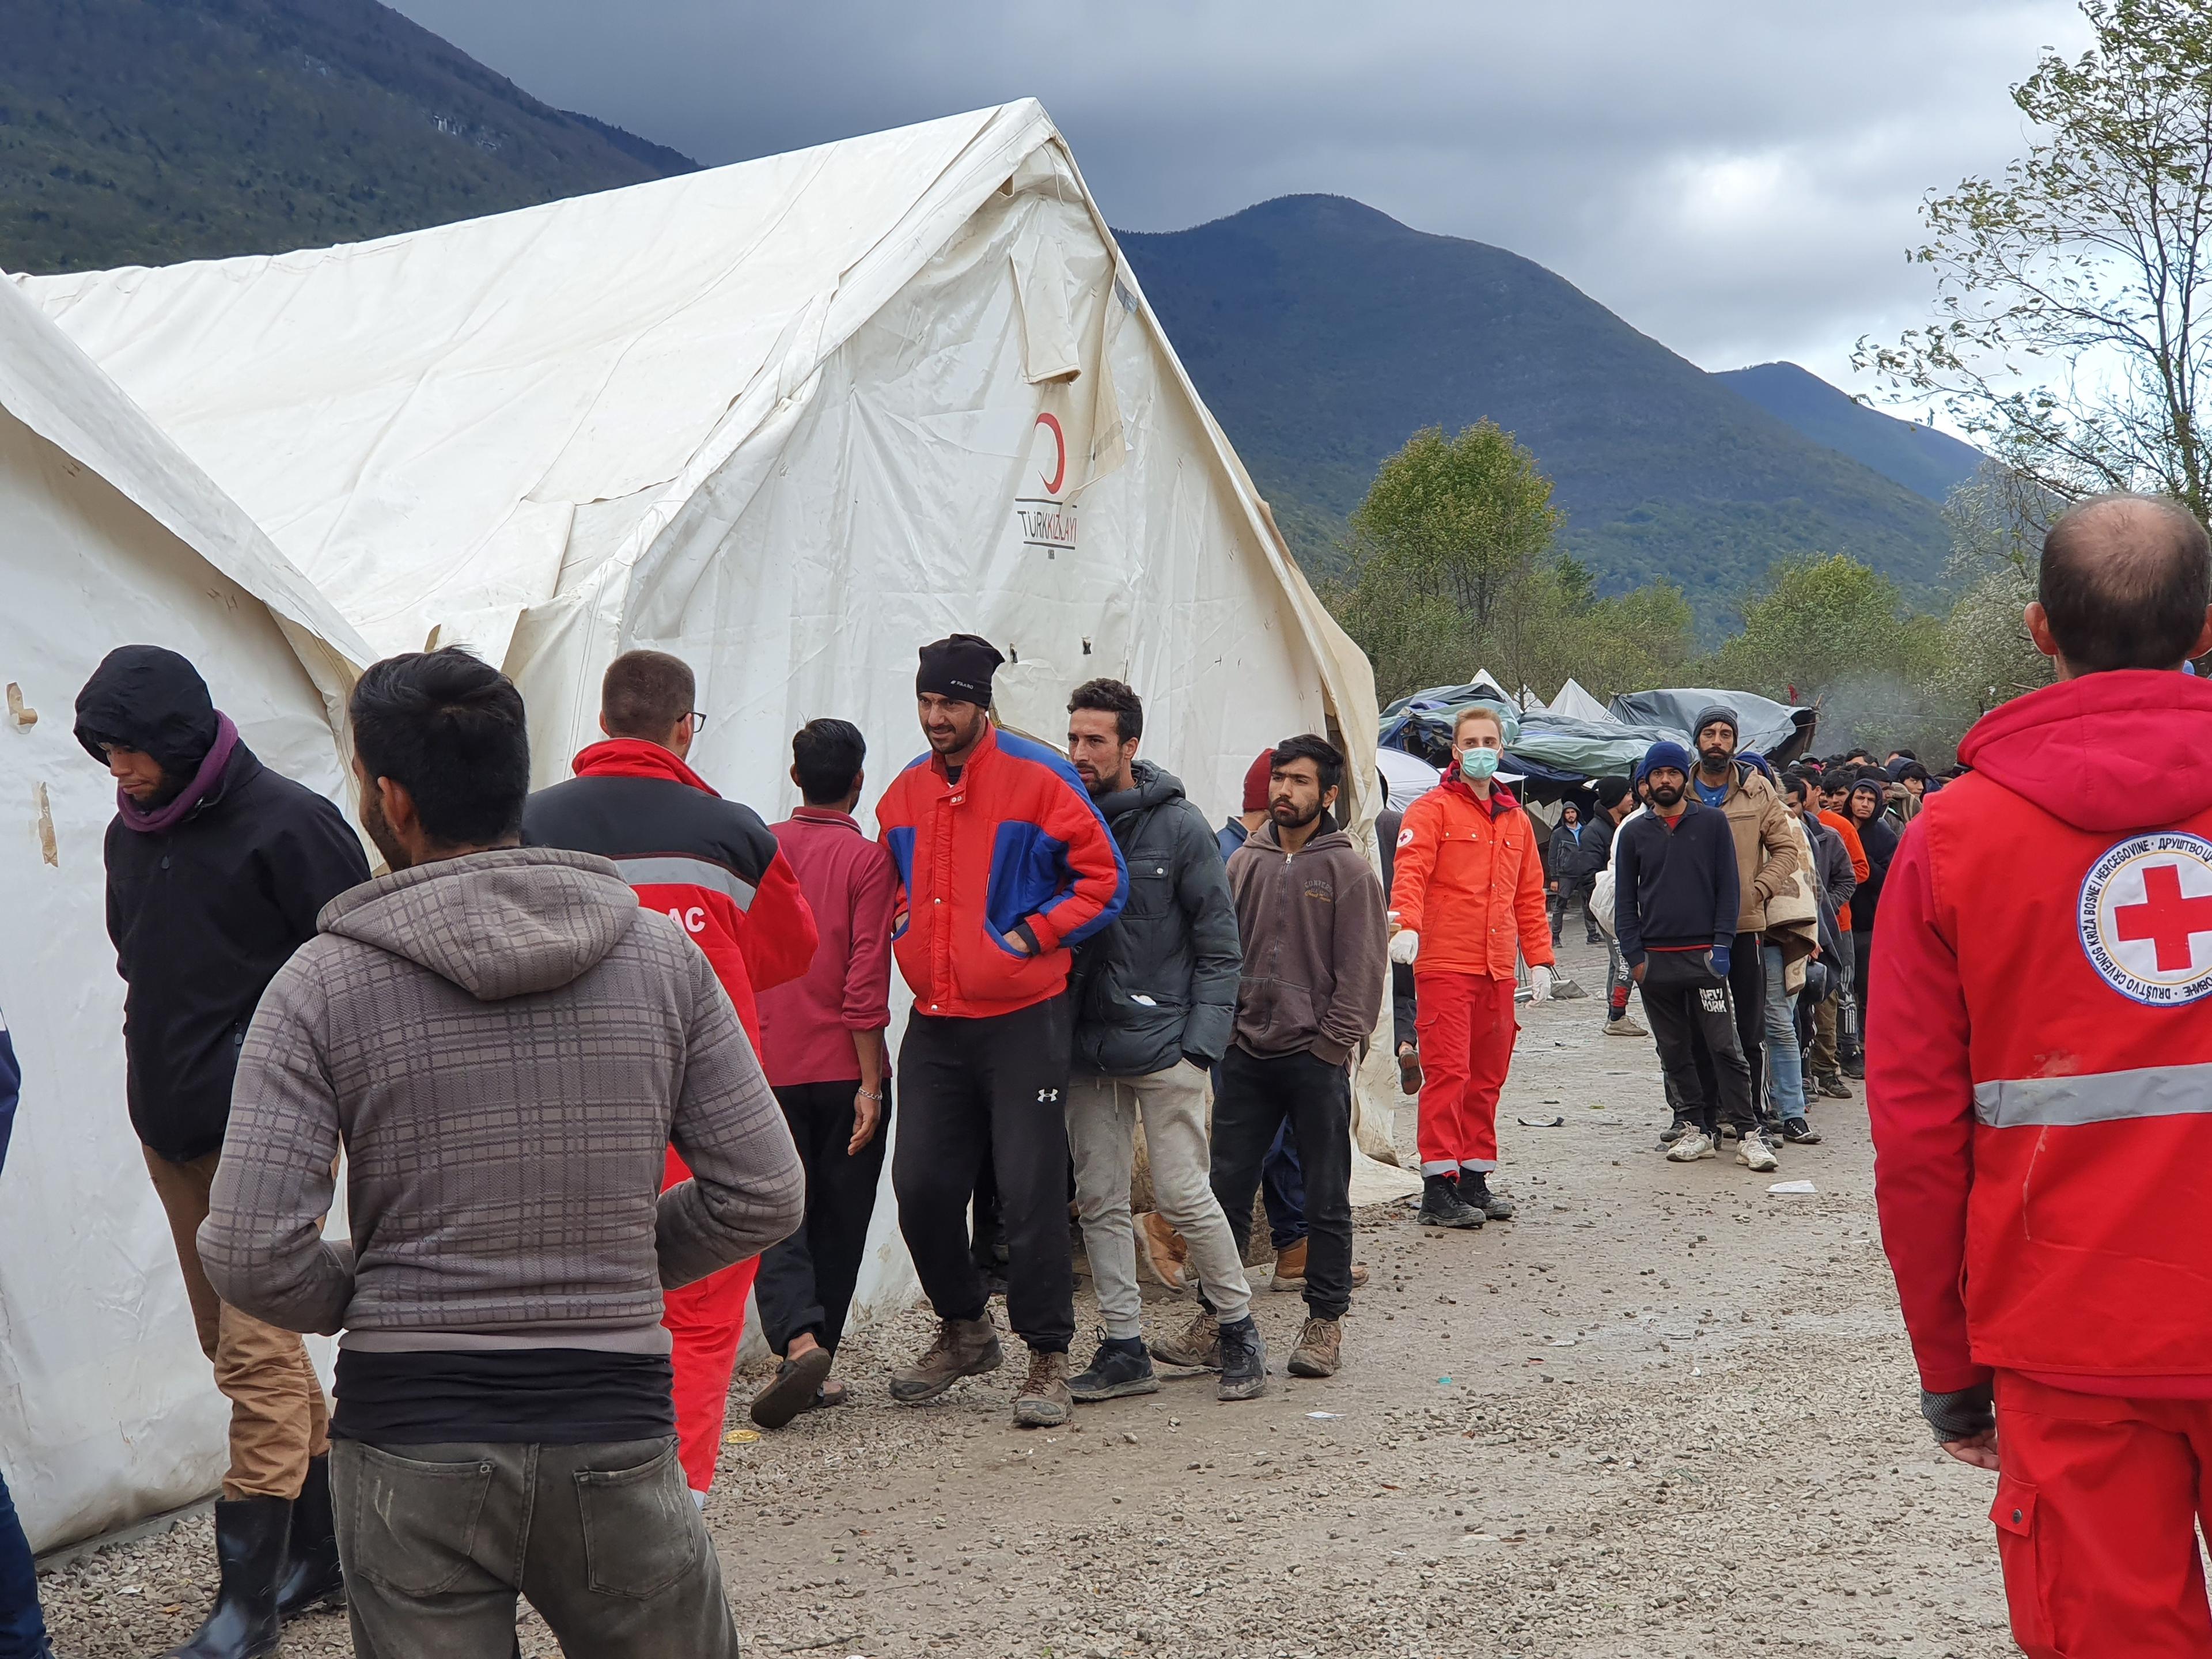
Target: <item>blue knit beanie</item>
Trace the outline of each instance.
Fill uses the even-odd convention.
[[[1669,768],[1683,772],[1686,775],[1693,769],[1695,763],[1686,749],[1680,744],[1669,740],[1654,743],[1647,750],[1638,768],[1637,779],[1641,782],[1652,770]]]

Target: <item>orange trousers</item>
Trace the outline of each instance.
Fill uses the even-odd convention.
[[[702,1280],[664,1294],[664,1327],[671,1333],[673,1405],[679,1442],[679,1457],[690,1488],[702,1493],[711,1490],[726,1417],[727,1397],[744,1331],[747,1303],[760,1264],[757,1256],[734,1265]],[[690,1178],[690,1172],[672,1147],[667,1153],[663,1190]]]
[[[1415,964],[1417,1048],[1425,1079],[1418,1102],[1417,1146],[1423,1175],[1488,1174],[1498,1167],[1497,1109],[1517,1035],[1515,981],[1482,975],[1425,972]]]
[[[1996,1524],[2014,1638],[2029,1659],[2212,1659],[2212,1620],[2197,1535],[2212,1516],[2212,1400],[2141,1400],[2076,1393],[2000,1371],[1996,1386],[2000,1476],[1990,1518]]]

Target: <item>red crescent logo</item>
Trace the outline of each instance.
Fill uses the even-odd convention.
[[[1044,486],[1049,494],[1057,495],[1064,482],[1066,465],[1066,447],[1064,433],[1058,419],[1052,413],[1045,412],[1037,416],[1036,424],[1048,428],[1054,441],[1057,460],[1055,470],[1049,478],[1043,478]]]

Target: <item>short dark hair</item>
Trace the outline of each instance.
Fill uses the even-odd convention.
[[[1900,758],[1910,761],[1917,760],[1916,752],[1909,748],[1899,746],[1890,750],[1892,760]]]
[[[1800,769],[1791,769],[1783,774],[1781,782],[1789,793],[1791,799],[1797,799],[1814,792],[1817,787],[1814,779]]]
[[[2208,602],[2212,602],[2212,544],[2203,526],[2179,502],[2162,497],[2116,494],[2089,498],[2063,513],[2045,534],[2040,561],[2037,595],[2054,639],[2069,667],[2078,674],[2134,668],[2172,668],[2189,655],[2205,625]]]
[[[1117,679],[1097,678],[1077,687],[1071,696],[1067,707],[1070,713],[1080,710],[1113,713],[1115,716],[1119,740],[1125,743],[1142,738],[1143,710],[1140,697],[1129,685]]]
[[[823,718],[811,720],[796,733],[792,741],[794,768],[804,799],[810,805],[830,805],[842,801],[850,793],[865,762],[866,744],[861,732],[855,725],[840,719]]]
[[[1345,765],[1344,757],[1337,749],[1319,735],[1306,733],[1288,738],[1274,748],[1270,763],[1271,774],[1279,773],[1300,758],[1315,761],[1322,792],[1341,787]]]
[[[498,671],[459,647],[401,654],[373,664],[362,676],[350,696],[349,714],[356,753],[371,779],[392,779],[411,794],[424,833],[444,846],[485,846],[514,836],[520,830],[531,778],[525,704],[514,684]]]
[[[603,680],[601,714],[609,735],[651,740],[660,739],[695,709],[696,680],[691,668],[678,658],[658,651],[638,649],[622,653],[609,665]]]

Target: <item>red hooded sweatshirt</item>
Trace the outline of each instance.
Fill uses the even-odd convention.
[[[2094,673],[2020,697],[1978,722],[1959,750],[1972,773],[1934,796],[1905,833],[1881,902],[1869,994],[1868,1094],[1882,1233],[1924,1389],[1943,1394],[1981,1384],[2000,1368],[2073,1390],[2144,1397],[2212,1398],[2212,684],[2169,671]]]

